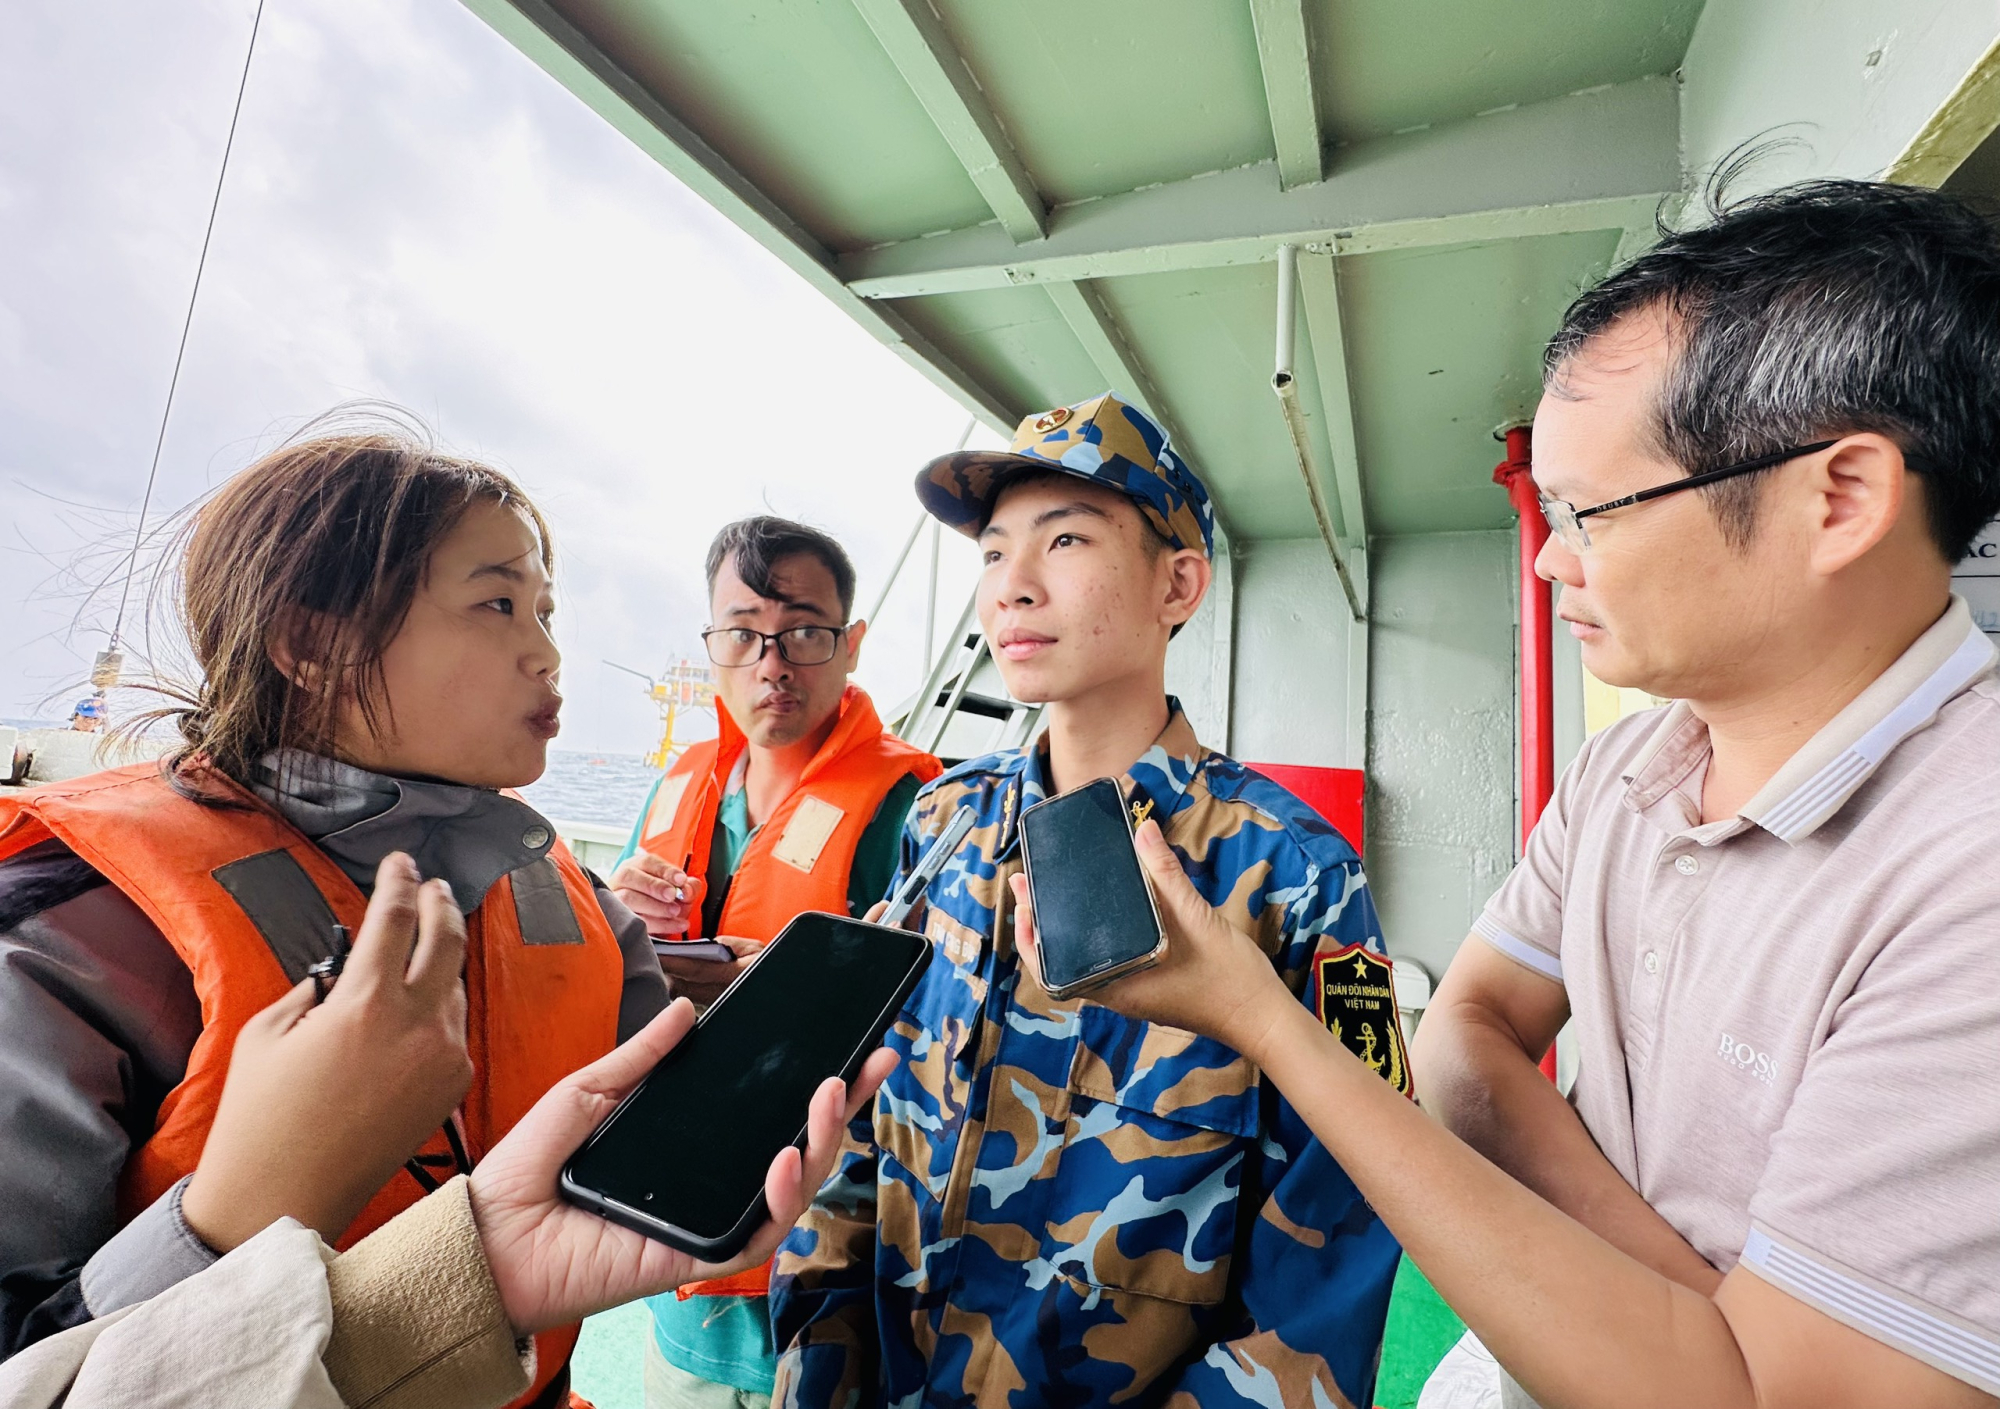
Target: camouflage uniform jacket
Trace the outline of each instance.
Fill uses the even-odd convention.
[[[774,1401],[787,1406],[1116,1404],[1369,1406],[1399,1247],[1325,1149],[1243,1056],[1184,1030],[1130,1020],[1085,999],[1056,1002],[1018,972],[1007,877],[1020,866],[1014,822],[1047,792],[1046,754],[1033,750],[970,760],[924,789],[903,834],[903,874],[961,804],[974,807],[978,824],[927,893],[924,925],[938,952],[887,1040],[903,1059],[873,1107],[852,1125],[840,1165],[778,1255],[772,1313],[781,1358]],[[1200,892],[1264,947],[1297,993],[1315,956],[1359,943],[1380,952],[1379,928],[1356,853],[1323,821],[1272,781],[1198,744],[1176,701],[1167,729],[1122,781],[1136,811],[1156,817]]]

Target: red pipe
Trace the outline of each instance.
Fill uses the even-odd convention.
[[[1552,616],[1550,587],[1535,572],[1535,563],[1549,532],[1532,476],[1530,427],[1520,426],[1505,431],[1506,459],[1493,472],[1494,482],[1505,488],[1519,521],[1520,677],[1521,844],[1523,848],[1552,795],[1554,784],[1553,737]],[[1553,1081],[1555,1074],[1554,1047],[1542,1058],[1542,1069]]]

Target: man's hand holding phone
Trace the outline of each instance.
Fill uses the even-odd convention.
[[[471,1201],[482,1244],[510,1321],[518,1335],[544,1329],[644,1295],[757,1266],[770,1257],[832,1171],[846,1126],[894,1066],[895,1056],[884,1048],[873,1052],[850,1087],[833,1077],[821,1083],[807,1111],[805,1151],[787,1146],[773,1159],[763,1189],[772,1215],[738,1255],[719,1265],[708,1264],[570,1204],[559,1195],[558,1179],[565,1160],[616,1106],[694,1028],[695,1014],[689,1003],[677,1001],[618,1049],[554,1087],[481,1162],[471,1177]],[[662,1159],[701,1159],[698,1139],[684,1150],[659,1152]]]
[[[1149,820],[1136,829],[1135,848],[1150,881],[1167,937],[1166,950],[1152,967],[1118,978],[1091,993],[1090,999],[1132,1018],[1184,1028],[1216,1039],[1258,1061],[1257,1049],[1276,1018],[1296,1004],[1267,957],[1252,939],[1229,924],[1195,889],[1155,821]],[[1024,874],[1010,877],[1016,903],[1017,942],[1027,969],[1042,982],[1032,895]]]

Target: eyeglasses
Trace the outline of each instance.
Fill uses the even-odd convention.
[[[1796,458],[1826,449],[1837,443],[1837,439],[1830,439],[1781,450],[1718,469],[1688,476],[1680,480],[1580,510],[1567,502],[1539,494],[1540,507],[1551,531],[1571,553],[1581,553],[1593,546],[1582,519],[1775,466]]]
[[[746,628],[716,628],[701,632],[710,660],[722,667],[744,667],[756,664],[774,644],[785,662],[797,666],[816,666],[832,661],[848,628],[817,625],[802,625],[776,633],[764,633]]]

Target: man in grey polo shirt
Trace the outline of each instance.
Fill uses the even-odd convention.
[[[1838,1363],[1856,1336],[1909,1357],[1898,1403],[1944,1403],[1969,1385],[2000,1393],[2000,702],[1993,648],[1949,589],[1950,568],[2000,506],[2000,259],[1985,225],[1936,194],[1860,184],[1782,194],[1666,244],[1577,301],[1552,343],[1533,452],[1553,534],[1540,565],[1594,675],[1679,701],[1614,725],[1584,745],[1515,872],[1488,904],[1425,1018],[1413,1058],[1428,1109],[1494,1162],[1630,1256],[1729,1310],[1747,1277],[1832,1319],[1786,1318]],[[1573,1023],[1582,1067],[1567,1105],[1533,1068],[1565,1017]],[[1695,491],[1598,511],[1591,506],[1758,460]]]
[[[1202,1030],[1247,1054],[1311,1126],[1440,1292],[1526,1391],[1551,1406],[1789,1409],[1994,1405],[2000,1373],[2000,701],[1993,650],[1949,588],[1951,566],[2000,506],[2000,241],[1980,216],[1939,193],[1862,182],[1790,187],[1672,236],[1574,303],[1550,345],[1534,437],[1535,474],[1554,533],[1538,564],[1597,677],[1680,701],[1606,729],[1579,754],[1512,874],[1463,945],[1417,1035],[1411,1064],[1429,1121],[1386,1088],[1328,1030],[1345,989],[1328,983],[1320,1025],[1265,990],[1250,956],[1142,830],[1140,844],[1170,927],[1167,960],[1094,996],[1123,1012]],[[1582,1070],[1568,1102],[1535,1069],[1565,1019],[1577,1029]]]

